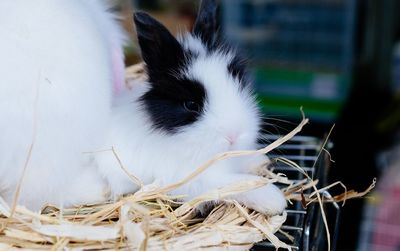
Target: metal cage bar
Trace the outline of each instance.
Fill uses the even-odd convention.
[[[281,229],[294,237],[292,242],[283,235],[277,233],[280,239],[291,245],[292,249],[301,251],[318,250],[322,250],[326,249],[326,235],[324,234],[325,228],[323,222],[319,204],[311,204],[305,210],[302,206],[300,202],[296,202],[287,209],[287,220],[284,224]],[[293,161],[303,168],[309,176],[320,180],[319,186],[326,186],[327,178],[327,172],[329,165],[329,157],[326,152],[321,151],[322,144],[322,140],[312,137],[296,136],[282,146],[274,150],[269,156],[272,160],[277,157],[283,157]],[[330,220],[329,225],[331,236],[331,250],[335,250],[340,216],[340,206],[336,203],[324,204],[324,210]],[[299,181],[306,178],[301,172],[294,168],[281,163],[272,166],[276,172],[283,172],[292,180]],[[275,250],[271,243],[267,242],[261,242],[254,246],[252,250],[259,251]],[[266,143],[278,138],[280,136],[274,135],[265,135]],[[325,191],[321,194],[327,198],[331,198],[330,192]],[[332,147],[329,143],[326,148]]]

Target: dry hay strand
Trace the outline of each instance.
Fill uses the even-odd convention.
[[[303,120],[294,130],[265,147],[254,151],[235,151],[223,153],[200,166],[191,174],[179,182],[161,188],[157,183],[143,185],[136,177],[132,176],[132,181],[141,184],[141,189],[133,194],[125,196],[113,202],[62,209],[49,205],[44,208],[40,213],[31,211],[22,206],[16,205],[9,206],[0,196],[0,250],[7,250],[124,250],[247,250],[256,243],[266,239],[276,247],[291,250],[290,245],[279,240],[275,234],[286,220],[286,211],[281,215],[269,216],[247,208],[235,201],[226,199],[230,196],[263,186],[269,183],[279,183],[284,186],[283,191],[288,201],[301,201],[305,207],[310,203],[318,202],[323,212],[322,203],[343,201],[364,196],[375,186],[375,180],[365,192],[347,191],[344,185],[339,182],[317,190],[317,180],[311,179],[301,167],[286,159],[280,158],[276,161],[282,161],[306,175],[304,180],[293,182],[281,174],[276,174],[264,168],[264,177],[254,181],[245,181],[210,191],[184,203],[177,202],[177,197],[168,196],[169,191],[189,182],[208,168],[212,168],[213,163],[230,157],[258,154],[265,154],[278,147],[296,135],[308,121],[303,114]],[[327,198],[321,193],[337,185],[342,185],[346,191],[342,194]],[[134,79],[145,79],[142,64],[128,70]],[[212,209],[204,216],[198,213],[197,206],[209,201],[219,201],[219,203],[211,203]],[[315,192],[305,194],[306,190]],[[113,151],[117,160],[118,155]]]

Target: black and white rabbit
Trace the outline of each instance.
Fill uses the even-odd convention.
[[[133,192],[139,188],[122,169],[112,151],[93,152],[92,159],[78,158],[77,152],[84,152],[114,148],[125,168],[146,184],[156,181],[164,185],[176,182],[191,173],[197,167],[216,155],[225,151],[256,149],[260,128],[260,115],[249,83],[247,79],[245,66],[234,50],[223,44],[216,36],[216,3],[211,0],[204,0],[201,5],[193,32],[183,34],[176,40],[165,27],[147,14],[139,12],[134,15],[139,44],[148,75],[148,81],[138,82],[133,89],[121,91],[112,98],[102,96],[105,91],[97,87],[99,83],[91,82],[91,93],[85,92],[79,83],[72,83],[70,92],[58,93],[57,100],[40,90],[39,99],[47,99],[50,111],[40,109],[37,114],[45,114],[59,108],[57,102],[70,102],[70,107],[61,113],[72,119],[59,123],[58,112],[48,115],[37,127],[36,144],[40,139],[44,142],[38,150],[37,144],[27,170],[21,199],[26,205],[34,206],[46,201],[57,203],[60,197],[65,205],[102,200],[103,191],[108,189],[115,196]],[[265,161],[266,156],[234,158],[218,162],[188,184],[178,189],[173,193],[185,195],[188,200],[209,190],[244,180],[252,180],[260,178],[250,173],[250,167]],[[240,202],[259,211],[271,214],[281,213],[287,204],[281,191],[273,185],[266,186],[232,197]],[[25,123],[14,131],[28,130],[25,149],[32,138],[32,108],[36,80],[32,78],[27,95],[31,103],[27,112]],[[24,154],[15,156],[15,151],[6,148],[6,144],[0,143],[1,155],[8,154],[18,159],[19,166],[23,166]],[[10,177],[15,178],[20,174],[10,167],[11,162],[0,166],[0,172],[8,172]],[[91,128],[86,135],[75,133],[78,127]],[[71,97],[77,93],[88,100],[77,102]],[[92,108],[94,113],[104,114],[98,118],[89,113]],[[102,60],[95,58],[91,62],[96,66]],[[101,104],[95,107],[91,99],[99,100]],[[1,175],[0,183],[10,185]],[[102,73],[98,76],[103,81],[108,78]],[[43,83],[40,87],[48,84],[51,90],[52,83]],[[45,190],[36,191],[37,187],[45,187]],[[16,123],[6,123],[9,127],[13,127]],[[0,113],[5,109],[0,102]],[[9,141],[16,140],[11,136],[7,136]],[[17,186],[14,181],[9,188]]]
[[[216,3],[211,0],[203,0],[193,32],[183,34],[176,40],[163,25],[145,13],[137,12],[134,17],[139,44],[148,75],[148,82],[136,83],[136,91],[121,95],[115,105],[113,112],[112,128],[108,136],[108,147],[114,146],[125,167],[145,183],[157,180],[164,184],[176,182],[190,174],[197,167],[219,153],[234,150],[245,150],[256,149],[260,128],[260,115],[251,89],[251,85],[246,77],[246,67],[241,59],[234,51],[217,39],[216,32]],[[266,160],[264,156],[227,159],[215,164],[193,181],[175,191],[176,194],[186,195],[190,198],[210,190],[243,180],[252,180],[260,178],[249,173],[250,167]],[[273,185],[268,185],[261,188],[234,196],[236,200],[259,211],[274,214],[282,212],[286,206],[286,202],[281,191]],[[96,155],[100,171],[107,180],[113,193],[122,194],[136,190],[137,186],[121,169],[117,161],[111,152],[104,152]]]

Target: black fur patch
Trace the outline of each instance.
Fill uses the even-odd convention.
[[[215,0],[201,0],[200,7],[198,13],[193,29],[193,34],[200,38],[207,48],[211,49],[214,45],[217,37],[217,6]]]
[[[183,77],[182,73],[187,67],[198,56],[195,52],[185,51],[183,47],[163,25],[147,14],[142,12],[137,12],[134,16],[139,44],[141,49],[142,57],[146,64],[147,72],[151,86],[148,92],[143,95],[139,101],[151,118],[153,128],[161,130],[168,133],[175,133],[183,127],[191,124],[197,121],[204,112],[204,108],[207,101],[207,94],[203,85],[197,81]],[[214,0],[203,0],[199,12],[199,14],[194,27],[193,34],[201,39],[206,46],[209,54],[217,51],[226,52],[232,52],[231,47],[216,35],[216,4]],[[243,87],[247,85],[246,61],[239,56],[235,56],[226,68],[234,77],[238,77]]]
[[[185,63],[186,60],[184,51],[182,47],[172,34],[160,23],[146,13],[142,12],[136,12],[134,15],[134,21],[136,25],[136,30],[143,60],[144,60],[150,73],[154,72],[155,74],[159,71],[163,72],[167,71],[171,71],[178,67],[182,67]]]
[[[152,125],[154,129],[159,129],[169,133],[174,133],[184,126],[194,123],[202,114],[206,100],[206,92],[202,84],[196,81],[181,77],[177,77],[187,66],[195,55],[189,51],[184,51],[183,47],[163,25],[147,14],[142,12],[137,12],[134,16],[139,44],[141,49],[142,57],[146,64],[146,68],[151,88],[139,99],[152,121]]]
[[[227,67],[228,71],[233,77],[237,77],[242,85],[242,87],[244,87],[248,85],[250,81],[249,78],[249,74],[247,68],[248,63],[247,59],[243,57],[238,54],[237,53]]]
[[[147,93],[142,96],[140,100],[144,106],[152,121],[154,129],[159,129],[169,133],[176,133],[180,129],[195,122],[203,113],[206,100],[206,92],[202,84],[192,80],[186,79],[179,79],[171,77],[160,79],[152,83],[152,87]],[[196,103],[199,107],[199,111],[193,111],[187,110],[184,103],[189,101]]]
[[[221,37],[217,27],[217,5],[215,0],[202,0],[200,6],[195,24],[193,30],[193,34],[201,39],[201,40],[206,46],[209,53],[214,53],[215,51],[219,51],[227,54],[229,53],[233,53],[236,55],[228,65],[228,70],[233,76],[238,78],[243,87],[248,85],[249,81],[247,69],[247,60],[243,57],[235,52],[230,44],[222,37]]]

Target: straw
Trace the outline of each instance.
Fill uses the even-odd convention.
[[[43,250],[217,250],[247,250],[260,241],[267,240],[277,248],[292,250],[290,244],[279,239],[276,234],[286,220],[287,212],[280,215],[267,215],[248,208],[231,199],[233,195],[249,191],[273,183],[279,183],[288,202],[301,201],[304,206],[318,201],[324,218],[323,203],[343,201],[364,196],[374,188],[375,179],[370,187],[360,193],[347,189],[340,181],[322,188],[317,188],[318,180],[313,180],[302,168],[292,161],[282,158],[275,159],[293,167],[305,175],[306,179],[294,182],[281,174],[274,173],[273,170],[263,169],[263,176],[256,180],[240,182],[209,191],[184,203],[176,201],[181,196],[170,196],[169,192],[189,182],[217,162],[231,157],[266,154],[280,146],[297,134],[308,122],[302,111],[303,118],[297,127],[287,134],[261,149],[253,151],[233,151],[220,154],[194,169],[192,173],[175,183],[161,186],[156,183],[144,184],[133,174],[127,171],[115,150],[111,149],[121,168],[132,181],[141,188],[136,192],[120,198],[115,202],[108,201],[98,204],[59,209],[51,205],[46,206],[40,213],[31,211],[25,207],[15,204],[11,209],[0,196],[0,249]],[[128,80],[142,81],[146,79],[142,65],[137,65],[127,70]],[[338,185],[344,187],[344,193],[327,198],[322,193]],[[211,209],[204,215],[199,213],[199,206],[203,207],[207,203]],[[303,194],[307,189],[314,189],[313,193]],[[325,151],[326,140],[320,151]],[[294,238],[281,231],[289,239]],[[28,156],[25,167],[29,164]],[[327,238],[331,239],[328,231]],[[327,225],[326,218],[323,222]]]

